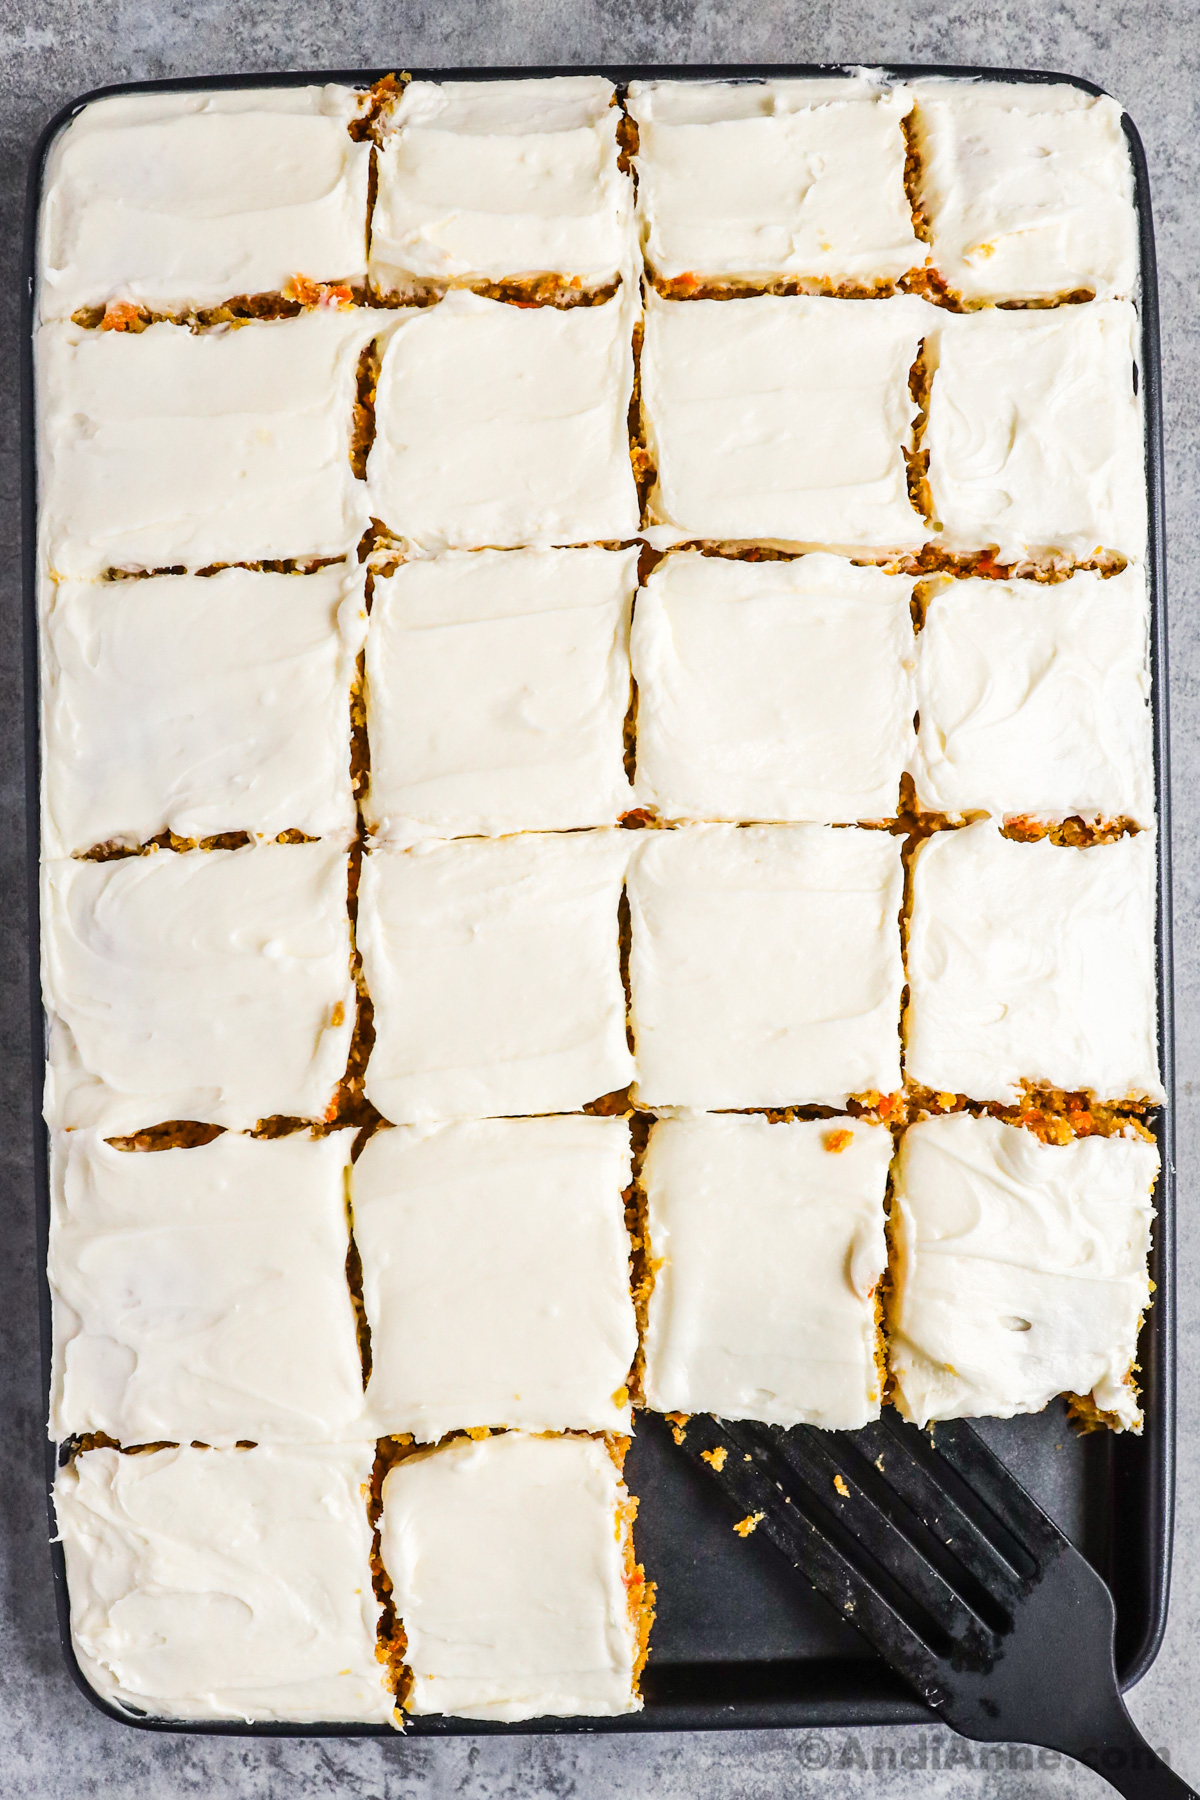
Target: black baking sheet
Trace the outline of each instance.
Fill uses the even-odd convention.
[[[434,1718],[412,1719],[407,1731],[422,1735],[839,1726],[931,1721],[932,1716],[849,1625],[799,1580],[767,1542],[733,1535],[720,1493],[676,1452],[662,1418],[642,1412],[625,1469],[630,1490],[641,1499],[635,1542],[649,1578],[658,1582],[658,1617],[642,1685],[644,1710],[614,1719],[534,1721],[512,1725]],[[1123,1688],[1142,1678],[1158,1651],[1166,1621],[1172,1534],[1174,1431],[1173,1209],[1174,1205],[1172,972],[1167,649],[1160,355],[1156,266],[1146,159],[1139,134],[1125,118],[1136,186],[1141,262],[1142,389],[1146,429],[1154,733],[1159,826],[1158,977],[1160,1048],[1168,1105],[1154,1120],[1162,1161],[1151,1272],[1157,1292],[1140,1340],[1143,1436],[1073,1433],[1060,1402],[1033,1418],[978,1422],[979,1430],[1106,1578],[1116,1599],[1116,1665]],[[49,1392],[51,1344],[49,1290],[45,1273],[49,1216],[48,1145],[40,1108],[45,1042],[39,975],[39,774],[35,430],[33,356],[36,226],[45,158],[55,136],[81,107],[102,95],[300,85],[331,81],[366,87],[390,71],[386,69],[239,75],[118,85],[80,96],[51,120],[39,139],[31,166],[26,218],[22,395],[26,767],[33,1085],[31,1097],[41,1292],[43,1387]],[[64,1656],[77,1685],[108,1716],[143,1729],[248,1736],[395,1736],[387,1727],[353,1724],[283,1725],[141,1719],[108,1704],[88,1685],[73,1654],[62,1549],[53,1543],[50,1556]],[[639,79],[763,79],[843,75],[845,65],[599,65],[577,68],[413,69],[418,79],[494,79],[597,72],[620,84]],[[901,81],[933,76],[1012,82],[1067,82],[1092,94],[1104,91],[1082,79],[1046,72],[898,64],[885,72]],[[56,1451],[47,1445],[46,1480],[52,1491]]]

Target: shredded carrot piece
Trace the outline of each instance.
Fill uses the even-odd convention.
[[[836,1154],[842,1153],[853,1141],[853,1131],[846,1129],[840,1129],[825,1133],[823,1140],[823,1144],[826,1151]]]
[[[138,308],[130,302],[117,302],[108,304],[100,326],[101,330],[131,331],[139,329],[142,323]]]
[[[765,1516],[762,1511],[750,1514],[733,1526],[734,1532],[744,1539],[750,1535]]]

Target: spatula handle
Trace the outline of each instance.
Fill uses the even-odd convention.
[[[1095,1770],[1128,1800],[1200,1800],[1195,1790],[1154,1752],[1133,1721],[1119,1696],[1115,1692],[1103,1719],[1093,1721],[1087,1742],[1060,1743],[1055,1746]]]

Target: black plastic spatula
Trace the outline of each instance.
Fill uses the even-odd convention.
[[[933,1438],[889,1414],[854,1433],[777,1428],[694,1415],[682,1433],[682,1448],[719,1483],[730,1503],[736,1530],[760,1532],[842,1613],[948,1725],[973,1740],[1033,1743],[1064,1752],[1098,1770],[1120,1793],[1143,1800],[1196,1795],[1146,1744],[1123,1705],[1114,1669],[1114,1603],[1104,1582],[970,1427],[960,1422],[936,1426]]]

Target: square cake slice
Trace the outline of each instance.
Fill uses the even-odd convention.
[[[1147,1259],[1159,1156],[1155,1145],[1137,1137],[1084,1138],[1057,1147],[1000,1120],[959,1113],[928,1119],[909,1128],[902,1141],[895,1197],[893,1289],[889,1314],[890,1360],[900,1412],[922,1426],[934,1420],[981,1415],[1005,1417],[1038,1411],[1061,1392],[1077,1396],[1117,1428],[1141,1429],[1133,1372],[1141,1317],[1150,1303]]]
[[[627,416],[632,388],[635,299],[625,289],[605,304],[567,308],[507,304],[454,289],[438,305],[401,312],[384,348],[376,398],[376,434],[367,465],[371,510],[392,535],[427,550],[556,545],[630,539],[639,529],[640,513],[627,436]]]
[[[85,1678],[104,1701],[135,1714],[183,1720],[396,1722],[395,1700],[376,1652],[379,1607],[373,1594],[367,1496],[376,1446],[365,1444],[218,1450],[176,1446],[128,1456],[110,1448],[87,1450],[58,1472],[54,1510],[66,1561],[73,1645]]]
[[[1147,526],[1143,428],[1138,394],[1140,335],[1136,311],[1127,301],[1010,311],[992,308],[963,315],[941,312],[923,451],[928,453],[928,481],[939,544],[953,552],[990,551],[1001,565],[1062,565],[1105,557],[1138,558],[1145,550]]]
[[[334,1441],[364,1437],[362,1368],[345,1266],[349,1245],[346,1186],[352,1132],[316,1139],[306,1132],[265,1141],[228,1132],[201,1146],[140,1153],[108,1145],[96,1131],[56,1134],[52,1144],[49,1279],[53,1299],[54,1351],[50,1428],[55,1439],[99,1431],[126,1445],[173,1440],[219,1445]]]
[[[210,577],[170,576],[106,583],[63,582],[49,589],[43,620],[43,847],[49,857],[71,855],[104,844],[139,845],[167,830],[187,839],[240,831],[270,838],[289,830],[350,841],[356,818],[350,768],[351,690],[367,628],[362,569],[338,564],[304,576],[228,568]]]
[[[894,1092],[900,1087],[900,1003],[903,980],[899,922],[903,883],[900,840],[886,832],[799,825],[738,827],[713,825],[644,834],[630,867],[632,1019],[637,1061],[637,1095],[647,1105],[708,1109],[844,1103],[849,1095]]]
[[[162,312],[214,307],[236,297],[278,292],[300,279],[341,284],[365,274],[367,203],[371,145],[348,134],[362,97],[347,87],[325,86],[121,94],[92,102],[76,113],[50,149],[42,191],[39,309],[41,318],[68,318],[77,310],[116,302]]]
[[[636,802],[667,819],[848,822],[894,816],[899,808],[900,777],[911,762],[914,734],[912,579],[818,553],[787,561],[748,562],[677,551],[654,571],[637,599],[631,651],[637,690]]]
[[[42,980],[50,1022],[45,1114],[52,1128],[99,1127],[110,1136],[181,1118],[246,1129],[271,1116],[323,1119],[345,1070],[355,1016],[347,900],[348,858],[338,845],[322,842],[182,853],[160,852],[102,861],[64,859],[42,865]]]
[[[630,702],[629,623],[639,552],[584,549],[456,552],[404,563],[391,577],[376,577],[366,659],[371,778],[365,813],[375,836],[400,843],[421,836],[482,835],[612,825],[634,802],[624,766],[624,728]]]
[[[379,1130],[368,1142],[352,1171],[354,1237],[362,1260],[364,1306],[371,1333],[372,1365],[366,1405],[373,1430],[432,1442],[451,1430],[510,1425],[536,1431],[575,1429],[617,1432],[631,1428],[627,1381],[637,1347],[623,1197],[630,1180],[630,1131],[624,1119],[564,1115]]]
[[[1145,832],[1086,848],[1013,841],[986,818],[962,829],[939,832],[918,845],[912,878],[912,914],[908,945],[909,1004],[906,1023],[906,1073],[911,1081],[934,1091],[961,1094],[978,1101],[1016,1104],[1022,1082],[1093,1094],[1098,1101],[1162,1101],[1163,1091],[1158,1071],[1155,966],[1156,845],[1153,833]]]
[[[633,181],[618,165],[620,112],[612,83],[596,75],[537,79],[408,83],[386,120],[384,143],[378,159],[378,192],[372,219],[371,277],[380,291],[408,293],[430,283],[473,280],[493,282],[549,275],[586,288],[606,285],[633,268]]]
[[[115,570],[203,569],[213,564],[343,557],[355,549],[368,522],[364,484],[356,479],[350,462],[359,354],[381,327],[375,311],[321,309],[290,318],[194,333],[183,326],[160,321],[140,332],[85,330],[70,322],[46,325],[37,339],[41,556],[49,574],[87,579]]]
[[[384,846],[363,859],[357,938],[374,1007],[375,1041],[366,1073],[366,1096],[393,1123],[572,1111],[629,1083],[633,1066],[627,1043],[619,950],[619,904],[631,843],[624,831],[542,834],[425,845],[404,852]]]
[[[915,297],[847,302],[825,297],[767,296],[729,300],[671,301],[648,293],[641,369],[642,407],[646,444],[657,473],[650,501],[652,518],[688,539],[778,542],[793,547],[916,549],[931,534],[909,498],[906,461],[917,407],[910,392],[910,376],[925,334],[936,326],[937,312]]]
[[[928,810],[952,813],[985,811],[997,817],[1028,816],[1052,820],[1078,815],[1087,820],[1130,819],[1145,827],[1154,823],[1154,778],[1147,656],[1148,610],[1144,568],[1129,566],[1107,579],[1085,570],[1056,585],[976,579],[952,582],[931,596],[917,643],[918,754],[913,768],[918,804]]]
[[[589,1437],[546,1437],[509,1433],[476,1441],[465,1437],[398,1462],[383,1484],[382,1557],[404,1632],[413,1685],[403,1704],[409,1712],[512,1722],[541,1717],[610,1716],[638,1709],[637,1676],[647,1624],[645,1583],[632,1555],[631,1518],[634,1509],[607,1444]]]
[[[934,81],[914,84],[920,177],[917,195],[931,233],[933,268],[949,291],[967,300],[1048,300],[1083,292],[1102,299],[1131,297],[1137,281],[1137,236],[1132,169],[1118,102],[1066,84]]]
[[[917,238],[905,185],[906,144],[902,124],[912,105],[911,94],[862,74],[842,79],[741,82],[659,81],[631,83],[626,105],[638,128],[638,213],[646,260],[656,279],[685,294],[697,284],[798,279],[855,292],[885,290],[925,261],[925,248]]]
[[[835,1119],[775,1124],[760,1116],[709,1115],[664,1119],[653,1126],[643,1172],[654,1283],[649,1302],[645,1378],[646,1402],[658,1411],[707,1414],[787,1426],[803,1423],[831,1429],[855,1429],[880,1415],[882,1348],[875,1296],[887,1262],[884,1201],[893,1138],[885,1126]]]

